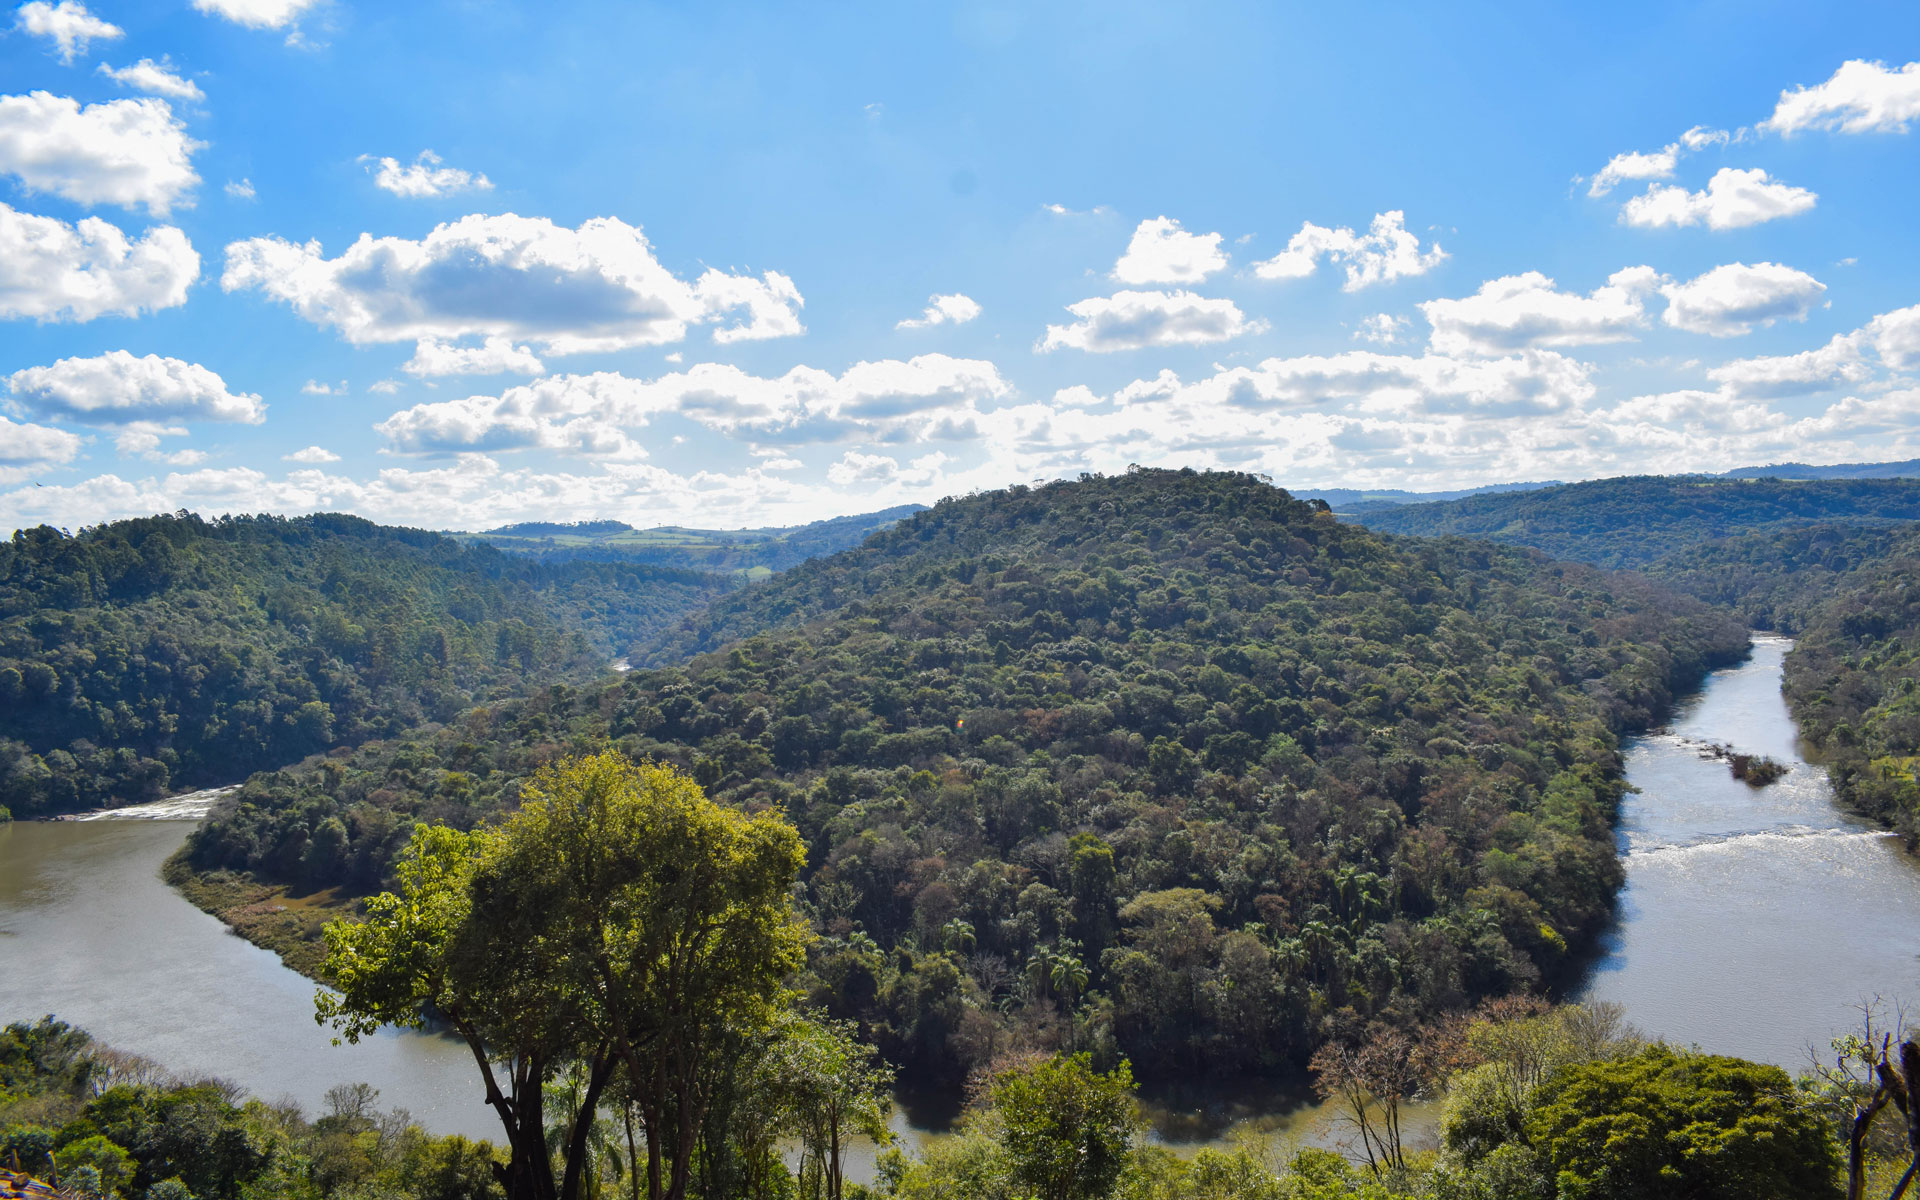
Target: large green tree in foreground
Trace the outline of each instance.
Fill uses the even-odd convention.
[[[526,787],[524,805],[499,825],[467,832],[420,826],[398,868],[400,890],[370,900],[367,921],[330,924],[325,971],[341,990],[318,995],[318,1018],[355,1040],[383,1024],[419,1025],[428,1010],[441,1015],[471,1047],[510,1150],[500,1180],[514,1200],[569,1200],[581,1194],[588,1139],[607,1088],[621,1071],[648,1134],[647,1188],[655,1200],[686,1196],[701,1126],[727,1071],[725,1048],[743,1032],[770,1025],[779,1007],[782,979],[801,963],[805,936],[789,897],[804,856],[796,833],[776,814],[747,815],[709,802],[695,783],[674,770],[608,753],[563,761],[540,771]],[[582,1083],[566,1092],[565,1113],[548,1113],[547,1085],[564,1067]],[[557,1174],[545,1135],[550,1123],[561,1127],[562,1165]]]

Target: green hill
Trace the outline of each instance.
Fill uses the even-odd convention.
[[[201,518],[184,513],[95,526],[72,536],[47,527],[20,531],[0,547],[0,805],[24,816],[144,800],[180,787],[224,783],[328,748],[395,734],[422,721],[447,719],[474,702],[525,690],[537,682],[601,674],[609,657],[729,587],[713,575],[630,564],[543,564],[417,530],[386,528],[350,516]]]
[[[518,782],[545,760],[610,741],[630,755],[680,763],[726,803],[783,806],[811,844],[804,904],[821,936],[802,986],[818,1002],[862,1022],[895,1061],[946,1081],[1012,1045],[1107,1045],[1150,1069],[1257,1070],[1294,1062],[1347,1022],[1427,1016],[1555,978],[1604,923],[1621,873],[1610,826],[1621,787],[1620,732],[1652,721],[1711,665],[1737,658],[1746,642],[1739,622],[1643,581],[1476,543],[1387,539],[1246,475],[1143,471],[947,500],[846,551],[727,597],[655,641],[656,668],[483,706],[448,726],[255,778],[192,839],[191,863],[300,887],[377,888],[412,821],[475,824],[516,803]]]
[[[1646,476],[1602,480],[1537,490],[1478,495],[1452,501],[1374,509],[1354,518],[1384,532],[1430,536],[1462,536],[1533,547],[1554,556],[1615,568],[1642,568],[1666,555],[1712,538],[1826,522],[1863,524],[1920,519],[1920,479],[1793,480],[1769,478],[1724,480],[1685,476]]]

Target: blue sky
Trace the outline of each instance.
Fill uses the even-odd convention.
[[[1919,8],[1891,5],[878,5],[359,3],[354,0],[42,1],[16,6],[0,54],[0,526],[73,526],[149,511],[345,511],[438,529],[601,517],[728,526],[786,523],[1135,463],[1256,469],[1286,486],[1454,487],[1515,480],[1920,456]]]

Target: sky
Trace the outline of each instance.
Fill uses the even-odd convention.
[[[1288,488],[1452,489],[1504,482],[1920,458],[1920,5],[1761,3],[1567,5],[1194,3],[664,4],[463,0],[35,0],[0,12],[0,528],[69,527],[155,512],[348,512],[439,530],[592,519],[725,527],[782,525],[1136,464],[1253,470]]]

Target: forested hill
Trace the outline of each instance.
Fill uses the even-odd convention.
[[[393,735],[423,720],[445,720],[468,705],[557,679],[584,678],[604,671],[607,658],[729,587],[717,576],[643,566],[585,563],[554,567],[417,530],[386,528],[352,516],[201,518],[186,513],[98,525],[73,536],[47,527],[20,531],[0,547],[0,805],[22,816],[154,798],[172,788],[225,782],[338,745]]]
[[[1478,495],[1445,502],[1382,508],[1357,514],[1353,518],[1381,531],[1428,536],[1463,536],[1534,547],[1554,556],[1616,568],[1640,568],[1676,551],[1713,538],[1827,522],[1863,524],[1920,519],[1920,479],[1785,480],[1765,479],[1720,480],[1685,476],[1650,476],[1609,479],[1528,491]]]
[[[191,840],[191,862],[309,886],[379,887],[414,820],[476,824],[516,803],[519,781],[543,761],[601,744],[683,765],[724,802],[783,805],[810,844],[805,906],[821,935],[802,986],[819,1003],[860,1020],[892,1058],[929,1080],[949,1079],[1011,1047],[1107,1047],[1150,1069],[1256,1070],[1295,1061],[1345,1023],[1427,1016],[1550,978],[1604,923],[1620,874],[1610,826],[1622,786],[1617,734],[1654,718],[1710,665],[1736,659],[1747,641],[1738,621],[1643,581],[1478,543],[1386,539],[1246,475],[1140,471],[946,500],[849,552],[801,566],[718,606],[663,644],[700,647],[750,632],[691,662],[481,707],[451,726],[255,778]]]

